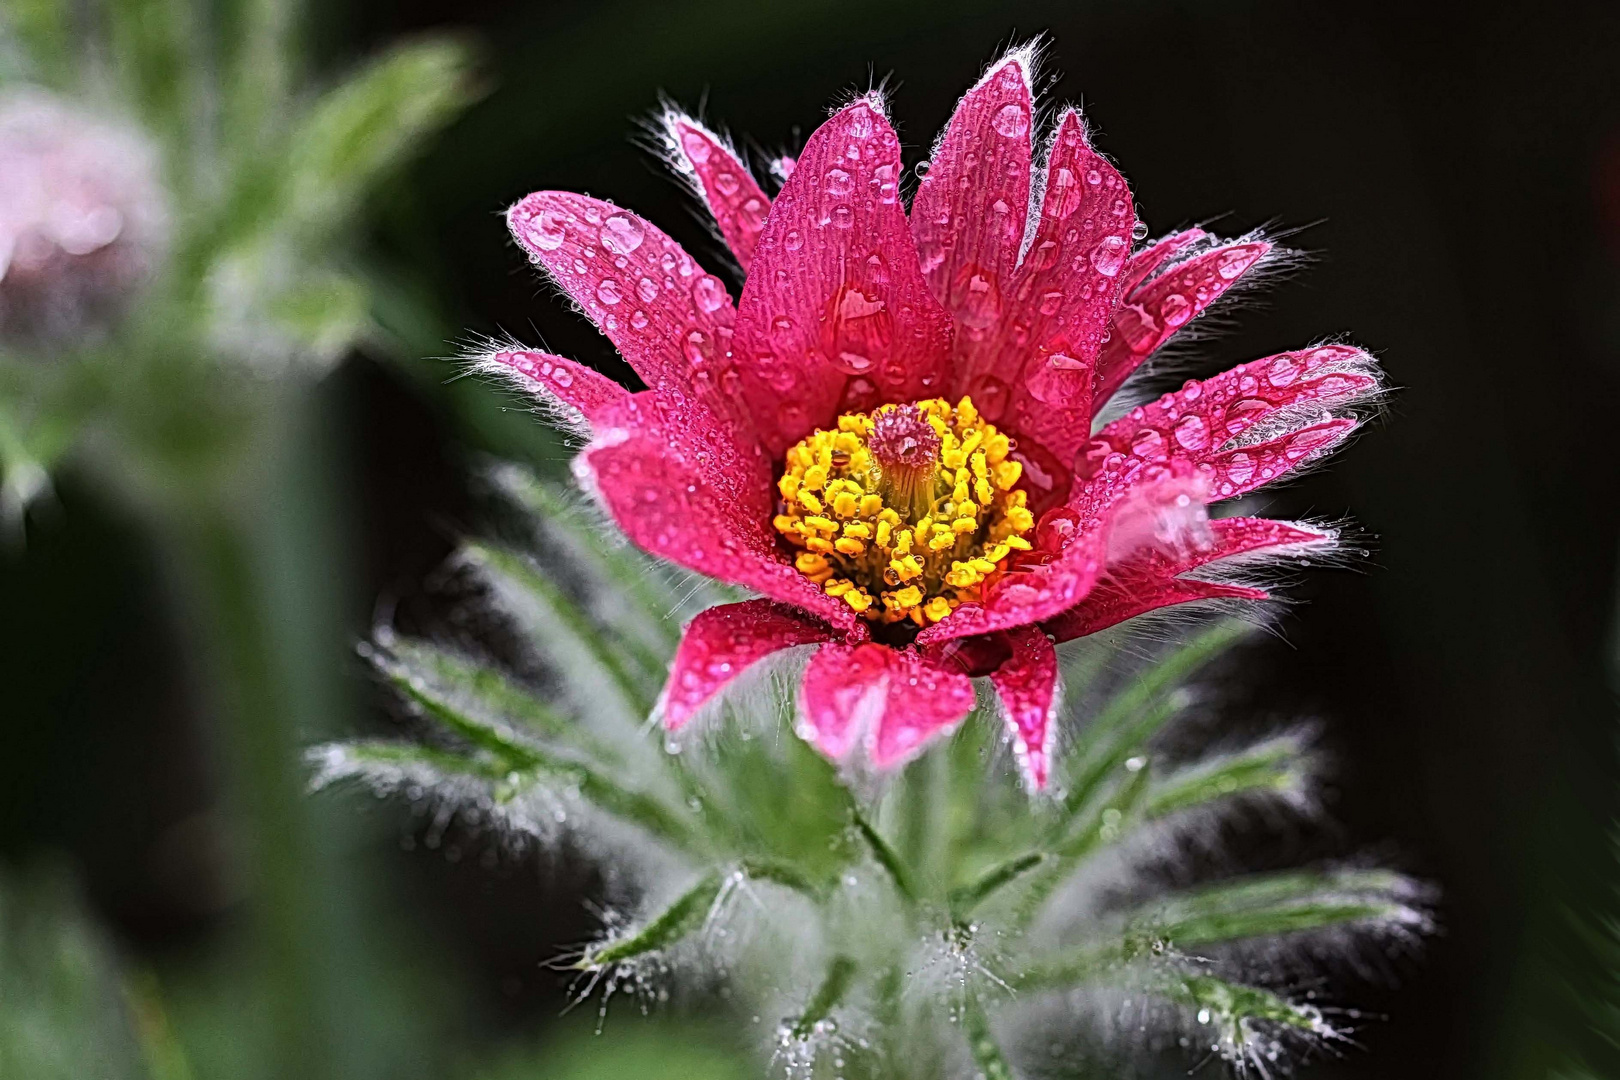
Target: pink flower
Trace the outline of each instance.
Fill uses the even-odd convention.
[[[661,705],[664,724],[676,730],[752,665],[789,647],[813,646],[799,697],[800,731],[831,759],[863,755],[879,769],[900,765],[958,722],[976,703],[972,677],[989,676],[1031,786],[1047,783],[1059,676],[1054,644],[1175,603],[1267,597],[1221,572],[1259,557],[1316,553],[1334,544],[1324,528],[1244,517],[1208,518],[1206,504],[1238,497],[1325,455],[1358,425],[1353,408],[1378,393],[1376,366],[1364,351],[1335,343],[1267,357],[1165,395],[1093,431],[1095,417],[1125,380],[1183,327],[1274,253],[1266,239],[1223,241],[1192,228],[1133,252],[1133,197],[1118,170],[1093,148],[1078,112],[1062,110],[1036,157],[1030,49],[1009,53],[962,99],[906,212],[900,144],[875,93],[842,106],[809,139],[797,160],[775,163],[781,189],[773,201],[725,141],[686,115],[665,115],[668,154],[702,199],[747,277],[739,299],[653,225],[602,200],[551,190],[528,195],[507,213],[511,232],[536,262],[608,336],[649,388],[636,394],[561,356],[509,349],[487,358],[589,435],[575,471],[636,545],[683,567],[754,590],[763,598],[704,610],[686,628]]]
[[[168,241],[168,213],[155,150],[136,132],[100,122],[39,91],[23,90],[0,95],[0,333],[23,336],[52,336],[79,331],[115,312],[159,261]]]

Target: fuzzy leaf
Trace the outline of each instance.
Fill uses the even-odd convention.
[[[859,809],[852,806],[852,818],[857,830],[866,842],[878,862],[889,874],[901,896],[909,902],[915,902],[917,894],[910,870],[890,844]]]
[[[445,123],[470,101],[469,83],[470,55],[461,44],[443,39],[431,39],[393,49],[321,97],[293,133],[286,165],[286,214],[301,228],[316,230],[331,227],[352,212],[364,194],[382,174],[425,146],[427,136]]]
[[[963,1033],[979,1074],[986,1080],[1014,1080],[1014,1074],[994,1036],[988,1017],[978,1001],[970,997],[963,1005]]]
[[[794,1022],[791,1029],[794,1036],[801,1039],[808,1038],[812,1033],[816,1024],[825,1019],[844,1000],[858,970],[855,961],[849,956],[840,954],[833,957],[823,980],[812,995],[803,1011]]]
[[[419,693],[432,693],[448,707],[456,708],[468,721],[498,728],[501,723],[512,723],[544,738],[558,740],[580,749],[597,762],[616,765],[623,758],[615,749],[594,739],[580,726],[494,669],[424,641],[409,639],[395,639],[371,652],[371,659],[395,686],[414,697]]]
[[[1346,926],[1419,928],[1427,923],[1426,916],[1406,901],[1418,891],[1412,882],[1391,872],[1346,870],[1330,872],[1288,872],[1242,878],[1174,896],[1129,920],[1142,933],[1181,951],[1215,944]]]
[[[464,549],[465,557],[494,583],[503,606],[521,621],[532,643],[548,652],[575,705],[589,714],[605,717],[623,726],[627,718],[643,719],[650,713],[657,688],[639,680],[626,666],[615,648],[583,611],[529,560],[507,549],[473,542]]]
[[[1146,811],[1148,817],[1155,818],[1215,801],[1250,794],[1269,793],[1288,794],[1302,790],[1309,771],[1309,764],[1297,738],[1284,736],[1261,742],[1242,751],[1199,763],[1174,774],[1154,786],[1148,796]]]
[[[723,880],[720,873],[711,871],[633,934],[591,949],[574,965],[583,970],[594,970],[670,947],[703,925],[719,895]]]
[[[1041,865],[1049,856],[1042,852],[1029,852],[1010,859],[986,871],[973,881],[952,890],[949,897],[950,908],[958,918],[966,915],[978,904],[1004,886],[1012,882],[1025,873]]]

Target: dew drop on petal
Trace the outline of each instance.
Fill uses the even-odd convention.
[[[735,194],[739,188],[740,183],[736,175],[730,172],[719,173],[715,180],[715,186],[723,195],[730,196]]]
[[[1111,278],[1118,274],[1128,253],[1128,244],[1121,236],[1112,235],[1104,238],[1091,252],[1090,259],[1092,266],[1098,273]]]
[[[832,195],[846,195],[852,190],[852,179],[850,173],[841,168],[834,167],[826,173],[826,190]]]
[[[1166,448],[1163,436],[1157,431],[1151,428],[1145,428],[1134,436],[1131,445],[1132,453],[1141,458],[1149,460],[1163,457]]]
[[[596,290],[596,296],[604,305],[617,305],[621,300],[623,295],[619,283],[612,279],[604,279],[599,284]]]
[[[1021,103],[1009,103],[997,112],[992,121],[993,128],[1004,137],[1014,138],[1027,133],[1030,125],[1028,112]]]
[[[711,313],[724,306],[727,300],[727,295],[723,285],[718,279],[710,275],[705,275],[693,285],[693,298],[699,309],[705,313]]]
[[[1177,293],[1171,293],[1162,300],[1159,309],[1159,316],[1165,326],[1172,327],[1177,327],[1187,322],[1191,314],[1191,305],[1185,297]]]
[[[783,239],[783,244],[786,249],[791,252],[796,252],[802,249],[804,242],[803,235],[797,230],[789,230],[785,235]]]
[[[1187,415],[1174,428],[1175,441],[1183,448],[1189,450],[1198,450],[1207,445],[1209,440],[1208,426],[1201,416],[1195,415]]]
[[[606,219],[601,226],[599,236],[603,247],[615,254],[630,254],[642,245],[644,237],[644,230],[641,224],[631,216],[623,214],[614,214]]]
[[[641,277],[636,286],[637,295],[644,301],[650,303],[658,297],[658,285],[648,277]]]
[[[1267,370],[1267,379],[1274,387],[1284,387],[1290,385],[1299,377],[1299,365],[1293,358],[1285,355],[1277,357],[1271,364]]]

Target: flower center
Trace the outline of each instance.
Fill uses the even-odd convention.
[[[891,624],[908,620],[920,627],[942,619],[963,602],[978,601],[987,579],[1006,570],[1009,555],[1033,547],[1025,537],[1035,524],[1023,491],[1016,489],[1022,466],[1008,457],[1010,438],[982,419],[966,396],[954,408],[941,398],[839,416],[835,430],[817,430],[787,451],[780,485],[781,507],[773,525],[797,550],[796,569],[870,621]]]

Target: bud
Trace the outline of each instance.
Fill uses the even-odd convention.
[[[158,264],[167,245],[169,219],[156,150],[140,133],[97,120],[38,90],[23,90],[0,94],[0,336],[13,339],[57,339],[107,325]]]

